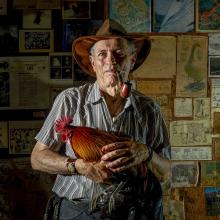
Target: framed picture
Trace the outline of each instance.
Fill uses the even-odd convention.
[[[135,4],[133,1],[115,0],[109,0],[109,17],[114,20],[115,20],[123,26],[127,32],[150,32],[151,30],[151,1],[149,0],[141,0],[135,1]]]
[[[51,10],[23,10],[23,28],[26,29],[51,29]]]
[[[18,51],[18,26],[14,25],[1,25],[0,28],[0,54],[1,56],[8,55],[13,55],[17,53]]]
[[[211,56],[216,55],[220,55],[220,33],[210,33],[209,36],[209,55]]]
[[[153,17],[153,31],[158,32],[190,32],[194,30],[194,0],[183,0],[179,1],[175,0],[154,0]]]
[[[209,76],[212,77],[220,77],[220,56],[209,56]]]
[[[65,19],[90,19],[90,13],[91,15],[90,8],[90,1],[88,0],[87,1],[83,0],[62,0],[62,18]]]
[[[20,30],[19,33],[19,52],[35,53],[38,52],[53,52],[54,48],[54,34],[53,30]]]
[[[220,17],[220,12],[219,7],[220,9],[219,1],[207,0],[206,1],[202,0],[196,0],[196,31],[207,32],[215,32],[220,31],[220,22],[219,15]]]

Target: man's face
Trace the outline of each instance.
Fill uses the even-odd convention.
[[[99,85],[101,89],[105,91],[109,88],[118,86],[118,77],[117,75],[118,73],[124,82],[128,79],[128,75],[136,60],[136,56],[131,52],[131,48],[129,48],[126,39],[118,39],[120,38],[115,39],[102,40],[97,42],[92,48],[91,53],[90,60],[93,68],[96,73],[97,80]]]

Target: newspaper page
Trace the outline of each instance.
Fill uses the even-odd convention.
[[[16,57],[12,58],[11,66],[10,89],[11,108],[22,109],[45,109],[49,107],[49,100],[48,71],[48,57],[44,56],[37,56],[33,57],[27,56],[29,57]]]
[[[184,162],[172,162],[171,167],[171,186],[175,188],[176,187],[189,187],[196,186],[198,182],[199,170],[198,162],[196,161],[188,161]]]
[[[214,107],[220,107],[220,79],[214,78],[212,78],[211,81],[211,104],[212,102],[211,106]]]
[[[194,146],[201,145],[203,146],[208,145],[212,145],[212,139],[211,132],[212,132],[210,120],[180,120],[178,121],[171,121],[170,124],[170,137],[171,145],[174,146]]]
[[[35,137],[38,132],[43,124],[43,121],[38,120],[40,121],[34,120],[36,121],[9,121],[9,154],[30,154],[36,142]]]
[[[192,107],[192,98],[175,98],[174,101],[174,116],[177,117],[192,117],[193,108]]]
[[[212,160],[212,147],[210,146],[192,147],[186,146],[188,147],[171,147],[171,159],[174,160]]]

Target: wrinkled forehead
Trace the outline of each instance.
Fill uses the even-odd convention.
[[[128,48],[128,43],[127,39],[123,38],[109,38],[111,39],[107,39],[101,40],[95,43],[92,48],[96,50],[96,51],[99,50],[109,49],[113,50],[117,49],[121,49],[123,50]]]

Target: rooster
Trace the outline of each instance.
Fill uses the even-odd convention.
[[[103,154],[101,148],[105,145],[116,142],[127,141],[130,139],[124,137],[118,136],[112,133],[109,133],[105,131],[89,127],[75,126],[71,126],[72,118],[70,117],[64,117],[57,120],[55,124],[55,129],[57,133],[61,134],[61,138],[64,143],[69,139],[73,150],[76,156],[86,161],[92,162],[96,162],[100,161]],[[107,200],[106,203],[108,203],[108,213],[110,214],[114,207],[117,200],[122,200],[119,195],[122,189],[127,187],[128,182],[132,179],[133,182],[135,178],[129,178],[133,175],[139,173],[143,181],[141,181],[141,190],[146,191],[146,176],[147,172],[146,163],[143,162],[135,167],[129,168],[125,173],[115,174],[114,175],[116,182],[111,185],[93,199],[92,200],[90,206],[91,211],[95,209],[99,201]]]

